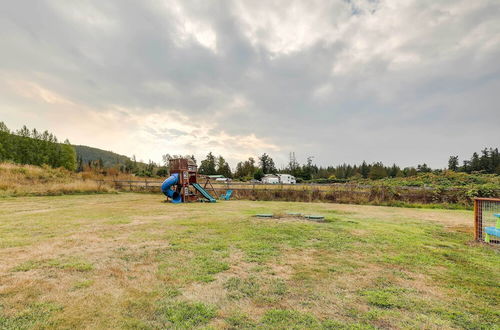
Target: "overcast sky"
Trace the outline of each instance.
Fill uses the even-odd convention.
[[[54,132],[61,139],[67,138],[73,143],[93,146],[146,160],[160,161],[162,154],[195,154],[199,160],[209,151],[225,156],[233,167],[240,160],[266,152],[280,165],[286,164],[290,150],[295,152],[300,163],[311,155],[318,164],[337,164],[345,162],[380,161],[408,166],[425,162],[434,167],[445,167],[449,155],[459,155],[461,159],[486,146],[498,147],[500,139],[500,0],[443,0],[231,1],[97,1],[2,1],[0,5],[0,118],[13,130],[25,125]]]

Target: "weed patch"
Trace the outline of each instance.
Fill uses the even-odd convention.
[[[174,303],[165,303],[158,311],[160,318],[164,319],[164,326],[171,328],[177,328],[188,329],[206,324],[216,316],[216,308],[200,303],[176,302]]]
[[[224,287],[228,292],[228,297],[231,299],[240,299],[246,297],[253,297],[259,292],[260,286],[258,282],[256,277],[251,277],[244,279],[237,277],[231,277],[225,282]]]
[[[90,263],[84,260],[73,258],[67,259],[50,259],[39,261],[33,261],[31,260],[23,263],[11,269],[15,272],[24,272],[36,269],[48,269],[52,268],[71,271],[85,272],[93,270],[93,265]]]
[[[53,322],[49,321],[50,317],[54,312],[60,311],[63,309],[60,305],[52,303],[37,303],[31,305],[17,314],[8,316],[6,315],[0,314],[0,329],[21,329],[44,328],[49,328],[55,326]]]

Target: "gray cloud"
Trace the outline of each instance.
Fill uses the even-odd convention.
[[[466,156],[484,146],[494,146],[499,140],[498,126],[500,97],[500,4],[496,1],[358,1],[249,1],[245,2],[153,1],[135,2],[131,1],[70,3],[57,1],[5,2],[0,5],[0,114],[10,126],[25,124],[50,129],[67,136],[75,143],[87,143],[121,152],[159,160],[162,153],[193,153],[202,156],[212,148],[233,160],[256,153],[269,152],[284,164],[289,151],[296,151],[301,159],[313,154],[321,164],[380,160],[410,165],[426,162],[434,166],[444,166],[449,154]],[[93,128],[103,130],[102,134],[88,134]]]

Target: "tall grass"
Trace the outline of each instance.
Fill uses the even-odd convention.
[[[414,191],[400,190],[393,187],[371,187],[368,189],[339,189],[321,190],[317,189],[301,190],[236,190],[233,198],[242,199],[272,201],[313,202],[328,202],[352,204],[366,204],[392,206],[421,207],[438,206],[448,208],[468,208],[472,206],[472,199],[462,191],[426,191],[428,190]]]
[[[224,187],[214,184],[215,192],[209,188],[208,192],[216,197],[225,194],[227,189],[233,189],[232,199],[259,201],[317,202],[327,202],[349,204],[361,204],[421,208],[472,209],[474,195],[470,195],[467,189],[405,189],[405,187],[386,187],[382,186],[358,187],[353,185],[337,186],[314,186],[297,188],[289,185],[284,190],[279,186],[264,187],[259,185],[252,189],[251,185],[246,188],[235,188],[231,185]],[[119,191],[147,192],[152,193],[161,193],[159,183],[150,183],[147,187],[142,181],[134,181],[130,183],[117,181],[107,181],[108,184],[112,184],[115,189]]]
[[[0,197],[15,196],[59,195],[66,194],[93,193],[114,192],[114,188],[105,183],[88,180],[80,174],[75,173],[62,168],[55,169],[48,166],[43,166],[21,165],[10,163],[0,163]]]

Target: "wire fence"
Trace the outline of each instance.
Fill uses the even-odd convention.
[[[499,218],[495,215],[500,215],[500,199],[496,198],[474,198],[475,240],[480,241],[484,241],[486,236],[485,228],[489,227],[494,229]],[[490,242],[493,243],[500,243],[500,237],[493,236]]]

